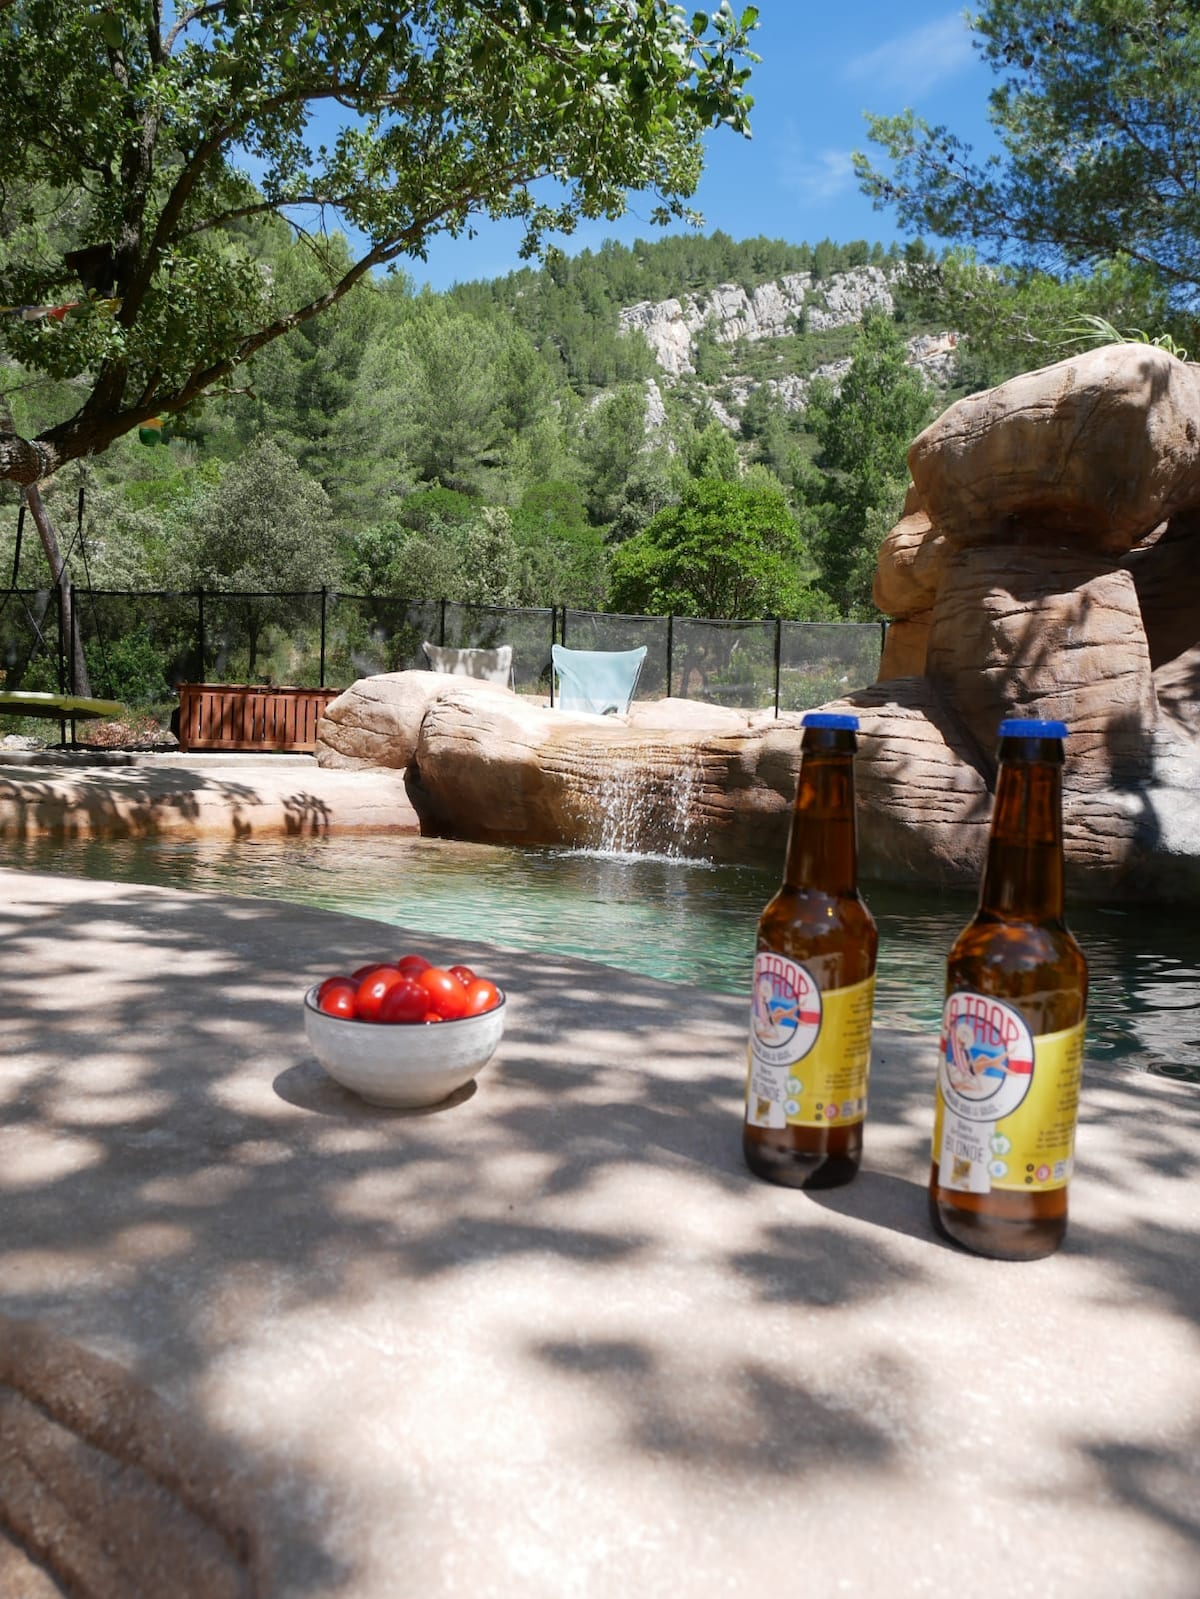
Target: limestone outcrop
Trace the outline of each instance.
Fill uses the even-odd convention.
[[[818,279],[809,273],[790,273],[748,291],[737,283],[721,284],[706,294],[641,302],[621,310],[619,324],[622,332],[638,331],[646,338],[666,382],[695,373],[696,339],[708,330],[719,344],[753,343],[785,337],[802,325],[817,332],[859,324],[871,310],[893,313],[895,270],[866,265]],[[949,384],[956,361],[956,334],[946,333],[918,335],[908,341],[908,361],[934,383]],[[805,409],[812,377],[825,377],[837,387],[851,362],[846,358],[819,366],[807,379],[794,374],[765,381],[787,411]],[[732,381],[732,402],[740,408],[758,384],[745,378]],[[737,420],[714,404],[714,410],[725,427],[736,428]]]
[[[704,329],[710,328],[718,342],[732,344],[743,338],[749,342],[781,337],[793,331],[801,317],[814,332],[859,322],[873,308],[890,313],[894,308],[890,275],[878,266],[864,266],[817,281],[810,273],[790,273],[747,292],[740,284],[724,283],[703,295],[639,303],[620,311],[621,330],[637,329],[646,337],[663,372],[675,377],[693,371],[694,338]]]

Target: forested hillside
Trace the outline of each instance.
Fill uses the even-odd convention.
[[[905,287],[905,267],[925,255],[867,245],[731,239],[720,233],[604,247],[441,294],[418,292],[401,273],[380,274],[252,359],[236,386],[162,426],[120,440],[102,455],[66,467],[42,489],[53,519],[69,530],[83,485],[90,583],[113,588],[340,589],[493,603],[650,611],[721,606],[704,569],[735,525],[745,532],[744,561],[761,564],[760,580],[729,595],[758,615],[867,616],[873,551],[903,498],[905,446],[943,402],[955,366],[934,320],[922,319]],[[345,261],[341,242],[296,241],[282,228],[253,235],[261,272],[274,284],[316,293]],[[0,381],[19,428],[30,434],[79,403],[69,385],[34,381],[10,362]],[[45,584],[44,556],[28,539],[18,565],[22,585]],[[1,558],[12,564],[17,496],[8,489]],[[912,352],[932,336],[941,358],[921,371]]]
[[[686,232],[707,132],[748,133],[756,12],[641,5],[631,27],[622,8],[425,5],[416,27],[404,9],[232,5],[186,9],[1,2],[0,127],[7,162],[0,218],[0,554],[19,585],[42,586],[68,548],[67,576],[85,585],[189,592],[292,590],[665,613],[870,619],[875,552],[904,499],[908,443],[949,400],[1098,341],[1141,337],[1181,353],[1197,344],[1194,173],[1178,153],[1192,148],[1200,29],[1189,7],[1133,4],[1114,30],[1110,7],[989,4],[968,24],[999,82],[987,105],[1000,147],[977,167],[957,135],[909,113],[868,122],[882,159],[854,158],[859,184],[918,241],[903,249]],[[479,217],[518,222],[532,267],[440,294],[420,291],[395,265],[421,260],[431,239],[464,237]],[[583,220],[622,216],[632,193],[671,234],[568,256],[542,252]],[[319,107],[335,101],[359,120],[327,145],[299,136]],[[16,549],[18,484],[39,534]],[[0,635],[10,673],[26,672],[20,646]],[[146,672],[164,681],[163,648],[147,643]],[[921,230],[953,243],[935,257],[918,242]],[[247,151],[266,166],[255,180],[242,169]]]

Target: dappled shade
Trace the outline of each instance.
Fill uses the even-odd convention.
[[[747,1003],[555,956],[536,958],[268,902],[5,873],[0,928],[0,1019],[6,1038],[0,1159],[5,1221],[0,1277],[3,1310],[115,1359],[202,1431],[208,1448],[261,1486],[262,1538],[277,1593],[394,1599],[398,1571],[415,1594],[459,1587],[558,1594],[565,1573],[601,1592],[658,1593],[677,1579],[682,1542],[713,1586],[769,1588],[779,1572],[778,1540],[744,1536],[750,1526],[791,1527],[794,1504],[833,1535],[808,1541],[804,1566],[813,1585],[901,1593],[914,1570],[949,1588],[974,1556],[981,1470],[990,1518],[1021,1527],[1022,1561],[1061,1587],[1119,1571],[1136,1591],[1188,1592],[1200,1537],[1186,1488],[1200,1403],[1190,1350],[1200,1305],[1195,1272],[1200,1114],[1193,1090],[1131,1073],[1088,1071],[1068,1239],[1059,1255],[1029,1268],[1003,1268],[955,1252],[932,1237],[925,1212],[935,1041],[885,1031],[876,1036],[864,1171],[850,1187],[816,1199],[753,1181],[739,1155]],[[505,1039],[471,1095],[436,1111],[396,1114],[366,1106],[327,1078],[304,1047],[299,997],[316,977],[414,946],[489,971],[511,996]],[[939,1504],[939,1538],[928,1538],[929,1503]]]

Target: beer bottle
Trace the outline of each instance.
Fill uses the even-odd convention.
[[[859,1167],[866,1109],[877,936],[876,926],[857,888],[857,847],[853,761],[858,723],[853,715],[813,713],[804,716],[800,766],[782,886],[765,908],[758,923],[751,1009],[743,1151],[747,1165],[758,1176],[786,1186],[815,1189],[849,1183]]]
[[[1064,922],[1062,811],[1063,722],[1007,720],[1000,724],[999,774],[978,912],[949,953],[937,1086],[930,1194],[931,1219],[941,1235],[978,1254],[1008,1260],[1036,1259],[1054,1252],[1066,1234],[1067,1204],[1082,1067],[1088,964]]]

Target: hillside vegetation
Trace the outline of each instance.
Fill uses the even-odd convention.
[[[867,617],[875,546],[903,500],[906,445],[943,403],[955,378],[954,350],[943,329],[919,315],[904,273],[924,250],[755,239],[738,243],[720,233],[614,245],[434,295],[394,272],[365,281],[336,306],[259,353],[236,389],[167,422],[154,449],[127,438],[42,486],[52,517],[69,532],[83,486],[89,582],[107,588],[339,589],[510,605],[562,604],[592,609],[715,604],[704,551],[716,554],[732,521],[748,530],[745,560],[761,555],[771,579],[729,591],[759,615]],[[313,292],[343,264],[342,241],[294,242],[281,227],[260,250],[262,272]],[[69,385],[33,381],[10,365],[0,377],[19,427],[30,433],[74,409]],[[18,577],[29,587],[46,583],[37,543],[26,541]],[[11,489],[0,558],[12,563],[16,497]]]

